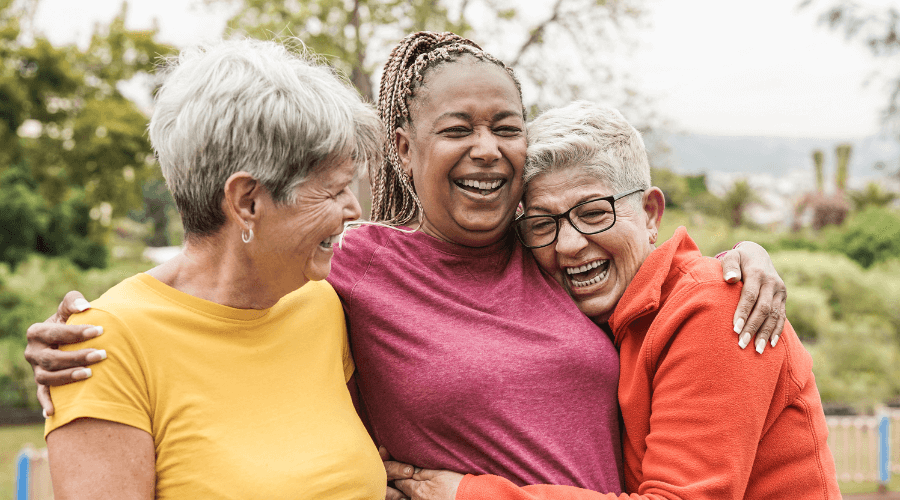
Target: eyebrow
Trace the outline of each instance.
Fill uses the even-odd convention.
[[[569,206],[569,210],[576,205],[577,205],[586,201],[603,198],[604,198],[610,195],[605,196],[593,194],[594,195],[587,195],[577,200],[576,202]],[[553,212],[543,207],[539,206],[531,206],[526,208],[526,212],[533,210],[544,212],[542,215],[558,215],[558,212]]]
[[[455,112],[446,112],[438,116],[435,122],[439,121],[446,118],[456,118],[468,121],[472,121],[472,115],[466,112],[457,111]],[[498,112],[492,116],[492,122],[496,122],[512,116],[521,116],[521,114],[510,110],[506,110]]]

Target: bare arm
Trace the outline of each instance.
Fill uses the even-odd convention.
[[[126,425],[109,421],[82,417],[52,431],[47,437],[50,468],[55,498],[61,500],[93,499],[152,500],[155,496],[155,450],[152,437],[145,431]]]

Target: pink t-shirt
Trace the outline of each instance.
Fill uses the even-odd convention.
[[[606,492],[621,492],[621,457],[617,396],[619,365],[616,351],[608,336],[579,311],[560,286],[542,274],[531,255],[512,238],[478,250],[447,243],[419,232],[410,234],[376,225],[349,230],[335,255],[329,280],[341,297],[349,322],[351,342],[363,404],[378,444],[385,446],[396,460],[423,467],[506,477],[519,485],[541,483],[571,485]]]

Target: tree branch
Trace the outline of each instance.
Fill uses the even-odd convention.
[[[528,49],[534,44],[538,43],[547,27],[558,20],[561,7],[564,0],[557,0],[553,8],[551,17],[541,23],[533,29],[530,37],[520,48],[517,54],[513,59],[510,66],[515,67],[519,64],[521,58]]]

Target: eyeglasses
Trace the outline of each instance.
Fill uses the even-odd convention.
[[[616,223],[615,201],[635,193],[644,191],[644,188],[636,188],[629,191],[614,195],[585,201],[574,206],[564,213],[553,215],[544,215],[524,216],[519,218],[514,222],[517,235],[525,247],[532,249],[548,246],[556,241],[559,233],[559,221],[566,218],[573,228],[580,233],[586,235],[596,234],[610,229]]]

